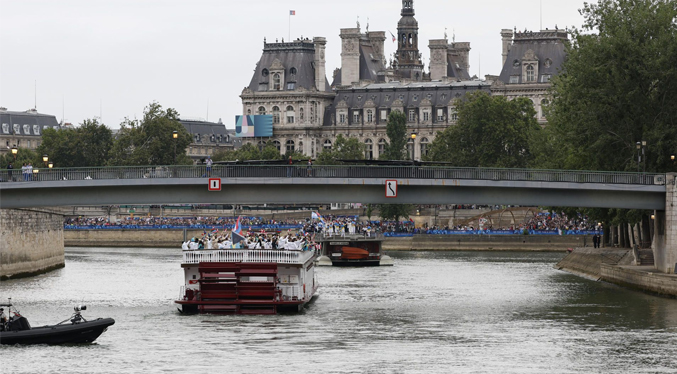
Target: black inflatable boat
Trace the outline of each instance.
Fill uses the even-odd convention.
[[[94,320],[86,320],[81,314],[81,310],[86,310],[86,306],[77,306],[74,313],[70,318],[55,325],[50,325],[38,327],[31,327],[27,319],[16,311],[9,311],[10,317],[6,321],[2,321],[0,328],[0,344],[12,345],[17,344],[75,344],[90,343],[97,339],[107,328],[115,323],[114,319],[110,318],[101,318]],[[11,307],[11,303],[0,305]]]

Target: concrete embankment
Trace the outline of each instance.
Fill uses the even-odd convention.
[[[591,238],[586,238],[582,236],[547,236],[525,235],[414,235],[413,237],[395,238],[385,238],[383,245],[384,250],[401,251],[431,250],[436,251],[448,251],[452,250],[465,251],[479,250],[514,251],[563,251],[592,242]]]
[[[504,250],[563,251],[578,246],[582,246],[591,239],[578,236],[524,236],[520,235],[512,236],[493,236],[485,235],[481,236],[418,235],[412,237],[392,238],[386,238],[383,245],[383,249],[392,251],[433,250]],[[178,247],[184,238],[198,237],[202,236],[204,230],[184,230],[168,230],[65,230],[65,246],[96,247]]]
[[[0,279],[6,279],[40,274],[54,269],[64,267],[65,263],[64,251],[63,216],[49,211],[23,209],[19,210],[9,209],[0,209]]]
[[[633,265],[636,261],[633,250],[625,249],[611,249],[577,248],[569,254],[554,267],[589,279],[604,281],[628,288],[671,297],[677,297],[677,275],[660,273],[652,266],[639,266]]]

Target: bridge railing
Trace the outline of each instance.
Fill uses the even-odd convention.
[[[20,182],[44,181],[134,179],[218,178],[357,178],[408,179],[486,180],[491,181],[525,181],[650,185],[665,184],[665,174],[589,171],[518,169],[445,167],[412,165],[408,166],[365,166],[361,165],[321,166],[308,167],[303,165],[214,165],[209,172],[205,166],[163,166],[115,167],[59,168],[34,168],[32,173],[27,174],[16,168],[11,173],[6,170],[0,171],[0,181],[5,182],[9,181]]]

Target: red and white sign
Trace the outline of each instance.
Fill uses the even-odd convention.
[[[221,179],[219,178],[210,178],[209,181],[208,187],[209,191],[221,191]]]
[[[397,188],[398,184],[397,180],[386,180],[385,185],[385,197],[388,198],[396,198],[397,196]]]

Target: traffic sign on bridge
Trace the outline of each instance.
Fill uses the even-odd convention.
[[[209,181],[208,187],[209,191],[221,191],[221,179],[219,178],[210,178]]]
[[[397,180],[386,180],[386,189],[385,194],[386,198],[396,198],[397,196],[397,188],[398,184]]]

